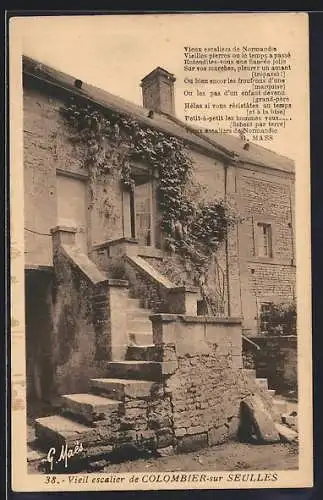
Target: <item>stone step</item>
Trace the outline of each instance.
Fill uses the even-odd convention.
[[[145,380],[157,381],[161,380],[162,374],[162,367],[161,363],[153,361],[145,361],[130,360],[126,361],[119,361],[107,362],[107,368],[106,373],[108,377],[122,379]]]
[[[66,445],[70,448],[74,448],[78,444],[82,443],[83,446],[87,446],[92,444],[98,440],[97,428],[85,425],[60,415],[51,415],[53,416],[42,417],[35,420],[35,433],[39,443],[48,449],[52,446],[56,447]],[[57,453],[61,452],[57,447]],[[104,440],[104,435],[102,439]]]
[[[266,390],[268,390],[268,382],[267,378],[256,378],[256,382],[259,387],[262,388]]]
[[[275,396],[276,392],[274,389],[268,389],[268,391],[267,391],[270,396],[273,397]]]
[[[35,439],[35,446],[36,447],[31,447],[29,444],[27,447],[27,463],[30,464],[34,464],[32,465],[39,466],[45,459],[46,461],[46,453],[42,450],[38,448],[37,447],[37,443],[39,447],[39,445]],[[34,443],[31,443],[31,445],[34,445]]]
[[[144,317],[143,318],[135,319],[129,319],[127,322],[127,327],[129,332],[136,333],[136,332],[141,333],[152,333],[152,324],[151,322],[148,318]]]
[[[152,332],[140,333],[130,331],[132,332],[128,333],[129,345],[144,346],[151,344],[153,344],[153,337]]]
[[[96,421],[101,420],[107,420],[112,414],[116,414],[118,411],[121,403],[115,400],[87,393],[88,394],[73,394],[61,396],[61,410],[72,414],[85,420],[86,422],[91,424]]]
[[[153,361],[155,360],[156,352],[156,346],[153,344],[149,344],[145,345],[133,345],[129,346],[127,350],[126,357],[127,360],[144,361]]]
[[[144,380],[136,380],[112,378],[99,378],[95,379],[90,379],[90,383],[91,389],[94,393],[107,395],[111,398],[119,401],[123,401],[125,397],[138,398],[146,398],[150,397],[157,385],[156,382]]]

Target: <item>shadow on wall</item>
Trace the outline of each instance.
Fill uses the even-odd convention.
[[[52,353],[51,349],[52,345],[51,336],[52,328],[50,296],[51,298],[52,273],[49,271],[30,270],[26,271],[25,288],[26,339],[26,355],[27,395],[28,401],[50,401],[52,393],[53,376]]]

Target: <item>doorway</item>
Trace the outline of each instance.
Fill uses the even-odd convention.
[[[153,204],[152,201],[152,186],[151,182],[147,182],[135,186],[133,203],[134,217],[132,217],[132,225],[134,225],[132,231],[138,241],[139,245],[146,246],[154,246],[153,216],[152,209]]]
[[[28,402],[32,405],[40,401],[50,401],[53,387],[53,348],[51,336],[52,330],[51,310],[50,299],[51,295],[52,275],[51,271],[29,270],[25,270],[25,293],[26,349],[26,366],[27,392]]]

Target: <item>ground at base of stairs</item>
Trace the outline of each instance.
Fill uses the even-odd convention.
[[[212,447],[206,448],[196,452],[166,456],[158,458],[141,458],[131,461],[125,461],[121,463],[110,464],[100,471],[100,473],[145,472],[184,471],[192,471],[205,470],[212,471],[267,470],[294,470],[298,468],[298,450],[297,443],[280,443],[260,445],[255,445],[237,442],[228,442],[223,444]],[[40,473],[31,466],[30,466],[29,473]],[[83,472],[92,472],[84,470]]]

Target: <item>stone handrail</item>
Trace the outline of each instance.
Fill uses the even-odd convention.
[[[184,314],[197,315],[197,306],[198,288],[185,286],[177,286],[159,272],[144,259],[138,256],[128,256],[125,257],[126,272],[129,280],[132,283],[135,293],[138,297],[146,300],[146,306],[152,309],[156,312],[160,312],[176,314]]]
[[[75,267],[94,285],[98,284],[107,280],[107,276],[98,269],[94,262],[89,259],[85,254],[80,251],[77,247],[63,244],[61,247],[61,251],[65,257],[69,260],[71,264]]]

